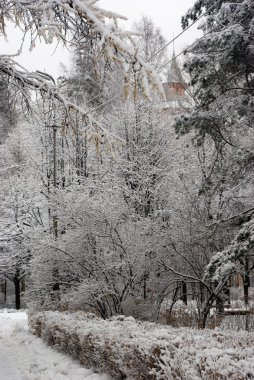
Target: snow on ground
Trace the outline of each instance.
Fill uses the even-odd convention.
[[[81,367],[79,363],[65,355],[59,353],[48,347],[41,339],[34,336],[28,332],[27,320],[27,316],[25,312],[8,312],[4,309],[0,314],[0,379],[3,380],[113,380],[109,375],[100,375],[95,373],[91,370]]]
[[[214,380],[254,380],[254,332],[227,330],[223,331],[218,328],[200,330],[183,327],[179,328],[135,320],[133,317],[120,315],[104,320],[90,313],[65,311],[45,311],[31,314],[29,323],[30,329],[44,338],[49,344],[54,345],[64,352],[77,355],[83,363],[96,364],[101,371],[110,373],[116,378],[123,378],[123,374],[128,379],[176,379],[195,380],[199,379]]]
[[[13,365],[4,347],[3,347],[0,342],[0,376],[1,380],[19,380],[19,374],[15,367]]]

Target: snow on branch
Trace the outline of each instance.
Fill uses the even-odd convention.
[[[61,92],[60,88],[55,84],[53,79],[51,76],[44,73],[36,72],[36,73],[27,71],[19,65],[11,58],[4,56],[0,56],[0,74],[8,76],[10,85],[14,87],[16,91],[21,93],[28,109],[32,110],[30,95],[30,90],[34,91],[41,96],[42,101],[46,99],[51,102],[51,110],[55,115],[53,123],[57,122],[64,132],[67,128],[71,128],[75,132],[77,117],[78,116],[84,128],[83,129],[84,135],[88,140],[92,140],[95,144],[98,151],[99,151],[99,145],[106,145],[112,153],[111,140],[120,139],[108,132],[107,128],[102,125],[92,114],[88,109],[82,108],[66,99]]]
[[[254,246],[254,218],[247,223],[243,227],[238,234],[233,240],[229,246],[224,250],[214,255],[207,267],[205,273],[204,277],[204,281],[211,281],[216,283],[220,281],[227,276],[233,273],[240,272],[244,272],[244,266],[245,260],[250,253]]]
[[[144,62],[138,54],[138,50],[133,41],[131,32],[124,32],[122,35],[117,28],[117,20],[124,17],[112,12],[106,11],[98,7],[95,0],[2,0],[0,6],[1,19],[0,26],[0,33],[5,34],[5,26],[7,21],[13,22],[25,31],[30,33],[31,37],[31,49],[34,47],[38,39],[42,39],[49,44],[56,40],[61,41],[65,44],[69,45],[74,43],[83,34],[92,38],[100,41],[100,48],[105,60],[111,63],[116,62],[120,66],[128,79],[131,71],[139,74],[143,88],[144,95],[149,99],[151,98],[151,89],[155,90],[165,99],[163,87],[157,74],[151,65]],[[112,25],[106,22],[109,20],[115,21]]]

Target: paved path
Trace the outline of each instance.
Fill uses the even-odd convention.
[[[14,367],[12,362],[9,360],[8,355],[4,347],[1,342],[1,338],[0,341],[0,380],[20,380],[20,375],[19,377],[18,373]]]
[[[9,313],[0,311],[0,380],[114,380],[106,374],[97,374],[91,369],[87,369],[83,367],[76,361],[65,355],[60,353],[49,347],[39,338],[28,332],[27,317],[26,312]]]

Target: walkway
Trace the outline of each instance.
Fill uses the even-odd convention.
[[[106,374],[97,374],[91,369],[87,369],[83,367],[76,361],[67,356],[60,353],[49,347],[39,338],[31,334],[28,330],[26,313],[22,312],[17,313],[0,310],[0,380],[114,380]]]
[[[3,380],[20,380],[20,376],[19,376],[17,371],[14,367],[13,363],[11,363],[8,357],[8,355],[6,351],[1,342],[1,338],[0,341],[0,379]]]

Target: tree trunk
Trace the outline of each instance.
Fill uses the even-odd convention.
[[[204,300],[204,288],[202,283],[199,284],[200,290],[200,303],[202,307]]]
[[[52,297],[54,301],[60,301],[60,292],[59,275],[59,271],[57,267],[55,266],[53,269],[53,284],[52,288],[53,292]]]
[[[249,303],[249,290],[250,284],[249,267],[249,262],[248,258],[246,258],[245,263],[245,272],[243,280],[244,294],[244,301],[246,307]]]
[[[186,306],[187,304],[187,285],[185,281],[183,281],[182,284],[181,289],[182,287],[181,292],[182,290],[181,295],[181,297],[180,298]]]
[[[25,278],[24,276],[21,280],[21,291],[22,293],[25,292],[26,288],[26,283]]]
[[[230,291],[232,284],[232,279],[231,275],[228,279],[227,283],[225,284],[224,295],[224,300],[225,302],[223,303],[229,307],[231,303]]]
[[[200,322],[200,326],[201,328],[205,328],[207,320],[208,315],[209,317],[211,307],[212,307],[214,301],[216,301],[216,308],[219,313],[223,313],[224,311],[224,302],[222,296],[220,296],[221,293],[228,281],[228,277],[227,277],[223,279],[217,284],[217,285],[215,289],[208,297],[202,309]]]
[[[223,314],[224,312],[224,302],[222,297],[217,297],[216,300],[216,309],[218,314]]]
[[[21,306],[21,300],[20,293],[21,295],[20,288],[20,279],[17,277],[16,276],[14,280],[15,292],[15,304],[16,310],[19,310]]]
[[[207,319],[210,313],[210,310],[214,301],[216,297],[214,293],[212,293],[208,298],[203,307],[201,313],[200,318],[200,322],[199,327],[204,329],[206,326]]]
[[[143,296],[144,300],[147,299],[147,282],[148,276],[146,272],[144,273],[143,284]]]
[[[173,307],[177,299],[177,295],[180,288],[180,284],[178,282],[177,285],[174,291],[172,299],[172,302],[169,310],[169,314],[171,314]]]
[[[7,281],[5,278],[4,283],[4,301],[6,304],[7,298]]]

